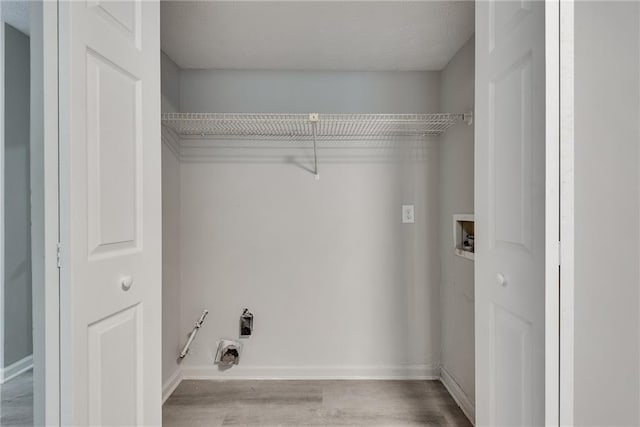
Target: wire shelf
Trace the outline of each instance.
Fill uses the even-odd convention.
[[[278,140],[312,140],[315,125],[316,139],[325,141],[336,140],[375,139],[395,137],[423,137],[440,135],[458,122],[463,121],[470,123],[472,113],[462,114],[445,113],[429,114],[279,114],[245,113],[240,114],[228,113],[164,113],[161,122],[180,136],[191,137],[259,139]]]

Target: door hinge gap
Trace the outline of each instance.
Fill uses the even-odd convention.
[[[57,244],[57,268],[61,269],[61,244],[59,241]]]

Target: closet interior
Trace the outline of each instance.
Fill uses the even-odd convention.
[[[324,425],[416,425],[425,424],[468,425],[474,418],[474,206],[474,2],[161,2],[163,250],[163,352],[164,420],[166,425],[213,422],[241,425],[301,425],[309,422]]]

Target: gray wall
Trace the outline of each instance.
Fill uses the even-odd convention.
[[[180,319],[180,309],[179,260],[180,249],[179,240],[179,214],[180,210],[179,185],[179,160],[169,147],[162,143],[162,167],[163,209],[162,223],[163,227],[163,246],[162,250],[163,262],[163,290],[162,294],[163,308],[162,334],[163,338],[163,383],[168,381],[175,372],[178,366],[176,360],[185,336],[186,331],[181,330]]]
[[[387,375],[408,376],[437,374],[440,351],[438,160],[438,142],[424,145],[415,153],[408,153],[412,145],[396,141],[382,141],[363,150],[319,149],[320,181],[315,181],[306,164],[293,163],[281,150],[207,150],[203,156],[183,158],[180,168],[180,286],[182,331],[188,331],[204,307],[211,311],[184,365],[187,375],[232,375],[298,377],[311,376]],[[203,71],[181,71],[181,106],[183,111],[242,112],[434,112],[440,110],[440,72],[391,72],[387,73]],[[238,317],[245,306],[256,314],[256,334],[245,342],[240,365],[224,373],[211,365],[218,339],[238,337]],[[401,224],[401,204],[416,204],[416,224]]]
[[[460,387],[473,406],[475,401],[474,288],[474,262],[454,255],[453,246],[453,214],[474,213],[474,126],[458,125],[447,131],[442,137],[440,147],[440,243],[441,265],[442,366]],[[474,106],[474,59],[475,39],[471,38],[452,59],[442,72],[442,110],[446,112],[460,112],[471,111]]]
[[[635,2],[580,1],[575,3],[575,372],[575,425],[626,426],[639,424],[640,384],[639,331],[639,264],[640,256],[639,235],[639,112],[640,79],[639,54],[639,4]]]
[[[165,140],[172,137],[163,130],[162,159],[162,201],[163,207],[162,218],[163,246],[162,250],[163,264],[163,290],[162,294],[163,306],[162,315],[163,361],[162,376],[163,384],[167,383],[177,371],[177,357],[184,340],[186,331],[181,329],[180,320],[180,291],[179,278],[180,257],[179,234],[179,214],[180,210],[179,183],[180,164],[175,150],[171,150],[171,142]],[[178,111],[179,99],[179,69],[168,56],[162,53],[161,58],[161,76],[162,112],[168,112]]]
[[[421,113],[438,112],[440,99],[439,90],[439,72],[329,72],[295,71],[183,70],[180,74],[181,112],[240,112],[305,113],[315,112],[358,113]]]
[[[30,80],[30,42],[28,37],[5,24],[5,171],[5,194],[4,198],[5,210],[5,235],[4,320],[4,364],[7,366],[32,354],[32,291],[31,287],[30,180],[29,154]]]
[[[180,83],[179,76],[181,71],[177,65],[163,52],[161,52],[161,90],[162,112],[174,112],[179,111],[180,101]]]

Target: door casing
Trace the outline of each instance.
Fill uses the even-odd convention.
[[[547,179],[546,214],[546,361],[547,365],[545,387],[546,422],[550,425],[571,425],[571,374],[572,288],[571,264],[572,260],[571,231],[572,195],[570,191],[573,135],[572,121],[566,113],[571,111],[573,71],[572,64],[573,0],[559,1],[547,1],[546,50],[547,63],[546,108],[547,131],[546,152]],[[58,90],[57,85],[59,47],[57,43],[44,43],[45,69],[45,138],[47,146],[53,148],[45,153],[47,175],[46,200],[56,208],[48,209],[46,218],[48,242],[46,249],[47,259],[57,259],[58,228],[59,224],[58,206]],[[59,285],[58,268],[52,269],[50,264],[47,273],[46,320],[48,329],[46,369],[48,378],[46,395],[47,411],[45,416],[47,425],[59,425],[61,394],[65,393],[69,378],[59,376],[58,365],[65,365],[65,346],[58,327],[58,312],[69,309],[70,301],[64,297],[58,301],[58,285],[65,287],[65,277]],[[58,3],[44,1],[43,8],[44,40],[58,40]],[[559,291],[558,263],[564,265],[560,277],[562,284]],[[561,111],[565,113],[561,121],[560,116]],[[562,215],[562,231],[560,227],[561,217],[559,211]],[[65,262],[63,252],[61,262]],[[62,140],[60,149],[64,149]],[[63,328],[70,326],[64,323]]]

